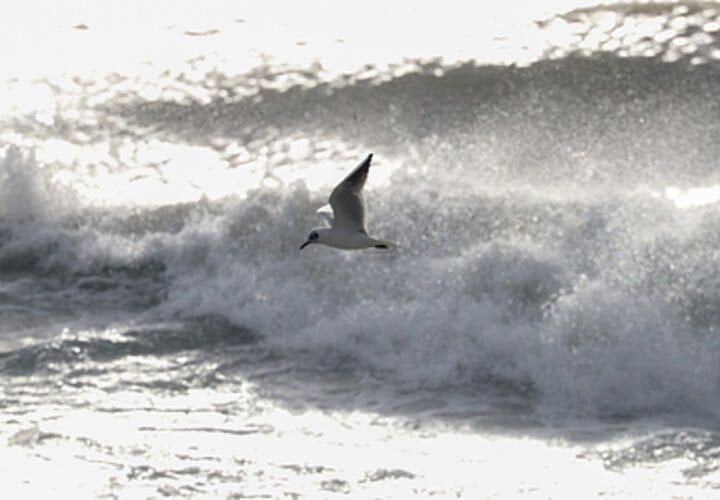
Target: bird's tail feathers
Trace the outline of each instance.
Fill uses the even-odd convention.
[[[374,243],[374,248],[383,249],[385,250],[390,249],[394,249],[398,247],[398,243],[386,240],[379,239],[375,239],[373,243]]]

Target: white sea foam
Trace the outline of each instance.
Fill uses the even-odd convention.
[[[662,199],[612,195],[608,202],[536,202],[526,196],[476,197],[467,200],[460,215],[447,211],[440,218],[448,227],[472,225],[492,205],[495,217],[511,227],[532,212],[537,241],[511,229],[503,238],[481,235],[458,242],[434,223],[419,224],[429,207],[421,204],[416,215],[405,220],[394,211],[414,197],[412,189],[402,189],[402,176],[397,176],[393,193],[374,193],[387,232],[395,227],[403,250],[392,256],[343,254],[325,250],[299,257],[291,250],[312,212],[312,201],[302,186],[281,193],[267,190],[227,208],[199,267],[194,259],[177,261],[170,271],[177,280],[163,309],[193,315],[218,314],[261,333],[272,346],[312,353],[322,358],[350,359],[393,379],[429,387],[492,381],[538,391],[548,404],[602,415],[684,410],[714,415],[718,412],[714,397],[719,347],[713,336],[717,314],[714,288],[708,280],[713,250],[705,229],[687,221],[711,216],[710,212],[682,213]],[[642,230],[634,214],[639,206],[666,222],[652,231]],[[577,221],[588,217],[599,217],[594,228]],[[445,198],[438,192],[434,204],[441,212]]]

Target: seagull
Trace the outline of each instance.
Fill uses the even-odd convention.
[[[372,248],[387,249],[396,245],[391,242],[369,236],[365,228],[365,205],[362,191],[366,181],[373,155],[369,154],[345,179],[334,188],[329,198],[329,203],[332,208],[334,216],[330,227],[313,229],[304,243],[300,246],[300,250],[311,244],[322,244],[341,249],[357,249]]]

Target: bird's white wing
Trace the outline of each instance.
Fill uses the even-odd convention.
[[[372,154],[369,154],[342,182],[335,187],[330,196],[329,201],[334,213],[333,230],[337,230],[345,232],[365,232],[365,205],[362,191],[366,181],[372,159]]]
[[[332,208],[327,204],[317,210],[316,214],[323,218],[328,225],[328,226],[332,226],[334,220]]]

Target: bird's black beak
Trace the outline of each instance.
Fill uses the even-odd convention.
[[[304,242],[299,248],[299,250],[301,250],[307,246],[312,242],[308,240],[309,241]]]

